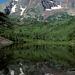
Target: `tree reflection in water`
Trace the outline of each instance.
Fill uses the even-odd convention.
[[[18,73],[14,74],[16,75],[21,72],[19,71],[22,69],[25,74],[30,75],[44,75],[42,74],[47,72],[53,73],[59,73],[59,74],[62,75],[62,73],[61,74],[60,73],[61,72],[65,72],[67,69],[71,68],[75,68],[75,59],[74,61],[75,55],[75,46],[68,46],[64,45],[66,46],[60,45],[33,45],[29,44],[31,45],[23,44],[16,44],[0,49],[0,70],[4,70],[3,74],[4,73],[8,75],[7,73],[11,71],[9,70],[12,69]]]

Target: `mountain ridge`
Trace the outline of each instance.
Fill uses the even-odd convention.
[[[9,14],[12,15],[13,14],[17,16],[22,16],[24,18],[29,18],[27,17],[36,18],[36,15],[38,17],[43,16],[44,18],[45,19],[52,15],[56,13],[63,12],[64,12],[65,9],[65,13],[66,12],[71,15],[75,15],[75,1],[73,0],[63,0],[60,2],[57,0],[10,0],[6,3],[6,7],[3,8],[4,9],[5,8],[5,12],[8,16]]]

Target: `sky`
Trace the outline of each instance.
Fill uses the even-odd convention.
[[[0,0],[0,4],[6,3],[8,0]],[[57,0],[60,2],[61,2],[61,0]]]
[[[0,0],[0,4],[6,3],[8,0]]]
[[[58,0],[60,2],[63,0]]]

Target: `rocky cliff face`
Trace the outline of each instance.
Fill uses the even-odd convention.
[[[57,0],[42,0],[41,2],[44,9],[51,9],[51,7],[58,7],[59,3]]]
[[[61,6],[65,8],[73,8],[71,9],[75,8],[75,0],[62,0],[61,2]]]
[[[75,0],[62,0],[62,6],[67,9],[67,12],[72,15],[75,15]]]
[[[14,14],[18,16],[22,16],[27,18],[28,17],[36,18],[34,17],[39,16],[44,16],[46,18],[51,15],[58,12],[62,12],[64,8],[65,9],[69,9],[65,11],[68,11],[69,14],[75,15],[74,11],[75,9],[75,0],[63,0],[60,2],[57,0],[9,0],[10,4],[9,2],[9,5],[6,6],[5,11],[7,14],[11,13],[9,14]]]

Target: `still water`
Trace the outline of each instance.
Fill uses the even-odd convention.
[[[11,45],[0,49],[0,75],[75,75],[75,46],[61,45],[39,45],[23,44],[13,44],[15,45]]]

